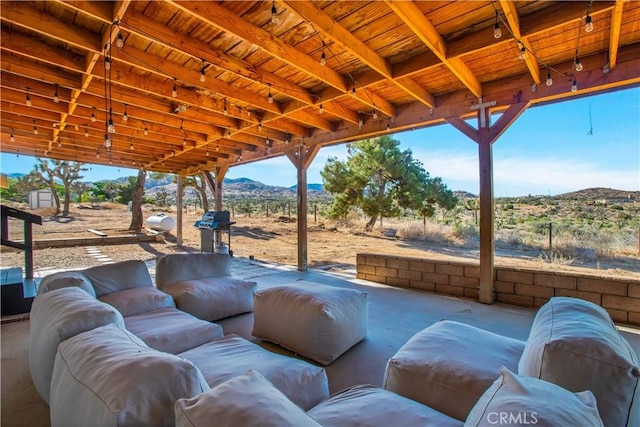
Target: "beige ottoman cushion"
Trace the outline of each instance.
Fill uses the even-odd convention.
[[[519,374],[542,379],[574,392],[589,390],[595,395],[600,415],[606,426],[623,426],[628,423],[635,392],[639,383],[640,371],[636,354],[628,343],[620,334],[607,312],[601,307],[582,299],[563,297],[554,297],[546,304],[540,308],[534,319],[526,346],[518,367]]]
[[[245,374],[235,377],[200,395],[189,399],[179,399],[175,405],[176,427],[240,426],[245,427],[322,427],[311,418],[299,407],[292,402],[257,371],[251,370]]]
[[[211,387],[215,387],[228,380],[244,373],[251,368],[262,374],[294,403],[306,410],[319,402],[328,396],[328,380],[324,368],[318,367],[304,361],[270,352],[255,344],[235,335],[229,335],[180,354],[183,357],[193,362],[200,370]]]
[[[302,281],[291,284],[259,290],[255,292],[254,303],[254,316],[253,335],[279,344],[303,356],[325,365],[330,363],[360,341],[366,337],[368,316],[367,305],[367,294],[363,292]]]
[[[505,366],[515,371],[524,347],[524,342],[499,335],[468,325],[453,321],[440,321],[416,334],[388,361],[382,386],[386,389],[422,403],[453,418],[463,421],[479,398],[498,376],[500,367]]]

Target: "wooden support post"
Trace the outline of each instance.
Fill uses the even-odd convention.
[[[502,134],[524,111],[531,103],[525,102],[511,105],[493,126],[490,122],[491,115],[487,108],[496,104],[492,102],[484,102],[480,101],[476,106],[472,106],[472,110],[478,110],[478,126],[477,130],[458,117],[450,117],[445,120],[478,144],[479,155],[480,219],[480,236],[479,277],[480,281],[479,292],[479,302],[490,304],[494,302],[494,242],[495,238],[494,225],[494,201],[492,145]]]
[[[307,231],[307,169],[317,154],[320,148],[319,146],[314,146],[311,150],[306,150],[304,146],[300,145],[295,152],[288,152],[287,156],[297,169],[297,223],[298,245],[298,271],[307,271],[307,244],[308,240]]]
[[[176,242],[178,246],[182,246],[183,242],[182,234],[183,218],[183,179],[181,175],[178,175],[177,180],[176,200],[177,206],[176,205],[177,213],[177,223],[176,238]]]

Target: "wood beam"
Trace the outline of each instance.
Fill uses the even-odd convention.
[[[389,117],[396,117],[396,110],[394,106],[389,102],[383,98],[379,96],[370,90],[365,88],[358,88],[355,92],[351,92],[351,96],[357,99],[364,104],[370,106],[374,111],[383,113]]]
[[[521,43],[521,47],[524,47],[526,51],[525,57],[525,61],[530,72],[534,83],[537,84],[541,81],[540,76],[539,67],[530,43],[527,38],[522,36],[520,29],[520,23],[516,5],[512,1],[504,0],[500,0],[500,3],[508,23],[515,39]]]
[[[624,0],[617,0],[611,14],[611,22],[609,44],[609,69],[613,70],[617,64],[618,51],[619,45],[621,27],[623,8],[624,10]]]
[[[347,85],[343,76],[327,67],[319,67],[316,61],[293,47],[286,44],[277,38],[273,37],[267,32],[248,23],[236,14],[215,3],[187,2],[179,2],[172,0],[167,0],[179,9],[214,27],[235,35],[243,40],[256,46],[287,64],[343,92],[347,92]]]
[[[460,58],[455,57],[447,58],[446,43],[431,23],[414,3],[385,0],[387,4],[396,15],[422,40],[425,45],[429,47],[449,70],[478,98],[482,98],[482,88],[480,83],[467,66]]]
[[[531,101],[527,101],[510,105],[508,109],[502,113],[501,117],[490,128],[489,140],[492,145],[503,133],[510,125],[514,123],[521,114],[531,105]]]

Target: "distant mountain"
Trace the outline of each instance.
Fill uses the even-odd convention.
[[[312,191],[323,192],[324,190],[323,186],[324,185],[315,183],[316,184],[308,184],[307,187],[308,191]],[[296,185],[289,187],[289,189],[293,191],[297,191],[297,185]]]
[[[465,191],[459,190],[455,190],[457,191],[453,191],[454,195],[460,200],[477,198],[478,196],[472,193]]]
[[[632,201],[630,200],[640,201],[640,191],[627,191],[608,188],[596,187],[594,188],[589,188],[573,192],[566,193],[554,196],[553,199],[566,200],[627,200]]]

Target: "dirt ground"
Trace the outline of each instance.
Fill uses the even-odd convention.
[[[384,237],[379,229],[369,233],[345,229],[331,222],[310,215],[308,221],[308,266],[336,269],[355,268],[357,252],[384,253],[425,258],[478,262],[478,251],[462,247]],[[294,219],[279,216],[261,217],[236,216],[230,219],[236,222],[231,228],[231,249],[238,257],[252,257],[256,260],[297,266],[297,225]],[[34,225],[34,240],[88,237],[98,237],[86,230],[93,229],[111,236],[131,234],[127,231],[131,218],[130,212],[121,206],[115,209],[96,209],[86,205],[73,205],[69,218],[53,218],[48,211],[32,212],[43,216],[43,226]],[[177,229],[165,234],[164,240],[137,244],[97,246],[100,254],[116,262],[131,259],[148,260],[164,254],[180,252],[200,252],[200,231],[193,225],[202,215],[202,211],[191,211],[183,213],[182,246],[177,246]],[[640,257],[627,257],[623,259],[603,259],[590,263],[577,260],[571,266],[545,262],[539,251],[500,250],[496,251],[496,265],[553,270],[577,270],[600,275],[640,277]],[[43,273],[55,269],[84,268],[105,262],[84,247],[41,249],[34,252],[34,269]],[[24,266],[24,254],[2,246],[0,261],[2,267]],[[22,222],[11,219],[9,223],[9,237],[13,240],[22,240]],[[157,212],[144,208],[144,217],[148,218]],[[175,211],[169,211],[164,214],[177,218]]]

